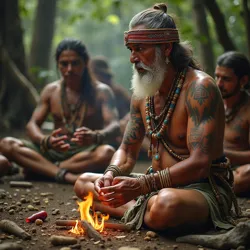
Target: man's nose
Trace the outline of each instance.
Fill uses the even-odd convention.
[[[136,53],[135,52],[131,52],[130,58],[130,62],[133,64],[140,61],[139,60],[139,59]]]
[[[70,63],[69,64],[68,62],[67,69],[68,72],[72,71],[72,64]]]
[[[218,87],[222,86],[223,84],[223,82],[222,78],[218,77],[220,78],[217,78],[217,82],[216,82]]]

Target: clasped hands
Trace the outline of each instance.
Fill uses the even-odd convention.
[[[141,193],[141,187],[139,181],[135,178],[120,176],[118,176],[114,178],[110,171],[106,173],[106,174],[96,180],[94,184],[95,191],[97,192],[99,201],[103,204],[114,208],[119,207],[134,199],[140,195]]]
[[[67,135],[66,134],[62,134],[64,129],[60,128],[59,128],[53,131],[50,136],[48,143],[49,144],[49,148],[54,149],[54,150],[63,152],[68,151],[70,147],[69,140],[79,145],[80,146],[87,146],[91,145],[96,142],[97,138],[97,134],[96,131],[94,131],[85,127],[83,127],[76,129],[76,130],[71,138]]]

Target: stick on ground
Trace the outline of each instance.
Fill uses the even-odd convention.
[[[4,232],[14,235],[22,239],[27,240],[31,239],[31,235],[29,234],[20,227],[14,222],[9,220],[1,220],[0,223],[0,229]]]
[[[88,237],[92,238],[97,241],[100,240],[102,240],[102,238],[101,234],[94,229],[92,225],[85,220],[81,220],[82,229],[83,227],[84,229],[84,230]]]
[[[130,231],[131,229],[126,225],[122,223],[105,222],[104,221],[104,226],[105,230],[107,228],[116,230],[125,231]],[[64,227],[71,226],[75,226],[76,222],[75,220],[57,220],[56,223],[57,226],[66,226]]]
[[[51,241],[52,245],[56,246],[63,245],[73,245],[77,243],[77,239],[73,237],[69,237],[63,236],[52,235],[50,238],[50,243]]]
[[[11,181],[9,183],[11,188],[12,187],[18,187],[29,188],[33,187],[33,184],[31,182],[21,181]]]
[[[237,226],[226,233],[222,234],[214,235],[189,235],[177,238],[176,241],[180,243],[189,243],[195,245],[200,245],[204,247],[207,247],[217,249],[236,249],[240,246],[250,247],[250,221],[246,221],[248,222],[242,222],[237,225]]]
[[[9,242],[4,243],[0,244],[0,250],[22,250],[23,248],[20,244]]]

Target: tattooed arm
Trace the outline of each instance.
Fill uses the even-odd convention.
[[[220,96],[219,91],[211,78],[207,76],[198,76],[188,87],[186,91],[186,109],[188,117],[187,130],[187,145],[190,155],[187,159],[176,164],[170,168],[170,174],[173,186],[182,185],[191,183],[207,177],[209,173],[209,170],[212,160],[218,158],[222,153],[224,122],[223,118],[219,120],[219,116],[223,117],[223,113],[219,114],[222,107],[222,100]],[[219,137],[219,132],[223,132]]]
[[[130,118],[125,131],[122,143],[118,150],[116,152],[112,159],[111,164],[115,164],[121,168],[123,172],[127,173],[131,172],[134,166],[140,150],[141,144],[144,138],[145,134],[145,130],[142,118],[140,109],[141,101],[136,100],[132,98],[131,102],[130,111]]]

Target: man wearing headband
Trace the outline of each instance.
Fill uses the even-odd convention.
[[[158,3],[154,7],[141,12],[134,16],[129,25],[129,31],[125,32],[125,45],[131,51],[130,60],[133,65],[132,87],[133,91],[130,112],[130,119],[121,145],[114,155],[104,175],[84,174],[79,177],[75,185],[75,192],[81,199],[90,191],[94,192],[96,200],[95,208],[114,216],[123,217],[123,221],[132,228],[138,229],[142,226],[157,230],[182,226],[201,225],[212,223],[214,227],[229,229],[235,225],[231,213],[233,200],[237,214],[239,213],[237,203],[232,188],[232,174],[229,161],[223,155],[224,113],[223,103],[219,90],[211,77],[202,71],[193,58],[191,49],[185,44],[180,42],[179,33],[171,16],[167,14],[167,5]],[[152,165],[142,175],[132,173],[145,134],[151,141],[148,151],[148,155],[152,160]]]

